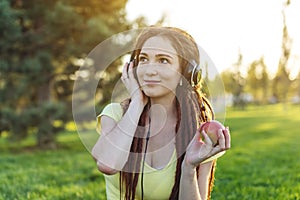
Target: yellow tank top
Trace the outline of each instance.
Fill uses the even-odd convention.
[[[157,169],[153,168],[146,163],[145,162],[144,177],[144,200],[161,200],[168,199],[171,193],[174,183],[175,174],[176,168],[176,163],[177,159],[176,156],[176,152],[174,151],[172,156],[170,160],[166,166],[162,169]],[[106,184],[106,195],[108,200],[115,200],[120,199],[120,194],[119,179],[120,173],[113,175],[104,175]],[[105,107],[101,114],[97,118],[97,129],[100,133],[100,120],[101,116],[105,115],[113,118],[116,122],[120,120],[122,116],[123,112],[120,103],[111,103]],[[141,176],[140,174],[138,183],[136,189],[136,195],[135,199],[137,200],[141,199]]]

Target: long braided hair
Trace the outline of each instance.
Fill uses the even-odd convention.
[[[147,39],[155,36],[159,36],[169,40],[172,44],[178,55],[183,77],[181,86],[178,85],[176,89],[176,98],[174,99],[177,110],[177,121],[175,130],[176,134],[175,139],[175,143],[177,158],[176,171],[174,175],[174,184],[169,199],[172,200],[177,200],[179,195],[179,189],[181,173],[181,167],[185,154],[186,148],[194,136],[201,123],[214,118],[213,110],[208,100],[201,91],[201,85],[200,81],[195,87],[192,87],[190,81],[191,77],[191,73],[185,73],[190,64],[189,61],[193,60],[199,63],[199,50],[195,41],[188,33],[180,29],[172,27],[148,27],[139,36],[136,42],[135,49],[133,53],[137,60],[134,65],[138,65],[138,55]],[[131,151],[128,160],[120,174],[120,199],[130,200],[134,200],[139,176],[139,170],[141,165],[143,144],[145,140],[145,128],[149,105],[146,105],[141,115],[130,150]],[[213,161],[212,169],[211,169],[209,181],[209,189],[207,199],[210,199],[210,196],[213,186],[216,161]],[[126,99],[121,104],[125,113],[130,103],[130,99]],[[197,175],[199,175],[199,165],[197,168]],[[124,188],[124,197],[121,197]]]

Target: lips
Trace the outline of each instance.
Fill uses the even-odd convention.
[[[162,81],[156,80],[144,80],[144,84],[149,85],[154,84],[158,84]]]

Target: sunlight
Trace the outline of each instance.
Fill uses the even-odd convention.
[[[226,69],[236,62],[239,50],[243,55],[243,64],[245,68],[253,61],[258,59],[263,56],[266,64],[271,75],[276,73],[279,59],[281,55],[281,45],[282,29],[283,25],[282,16],[283,1],[263,0],[265,1],[253,0],[240,1],[230,0],[224,1],[220,0],[208,1],[199,0],[201,1],[184,0],[186,1],[172,0],[161,1],[157,0],[150,1],[142,0],[129,0],[127,7],[128,19],[131,20],[141,15],[145,16],[150,24],[155,23],[163,15],[167,15],[166,25],[178,27],[188,31],[205,50],[215,63],[217,68],[221,71]],[[291,70],[291,76],[293,77],[298,73],[300,65],[300,36],[297,19],[300,19],[300,1],[292,1],[286,12],[286,16],[289,34],[293,41],[292,48],[292,54],[290,58],[288,69]]]

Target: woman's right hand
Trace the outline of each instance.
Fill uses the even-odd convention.
[[[141,89],[137,80],[135,79],[133,71],[133,62],[130,62],[129,65],[126,61],[124,68],[123,66],[123,70],[121,78],[122,81],[125,86],[130,94],[131,98],[132,101],[136,100],[142,102],[144,106],[147,104],[148,100],[147,96],[145,95]]]

